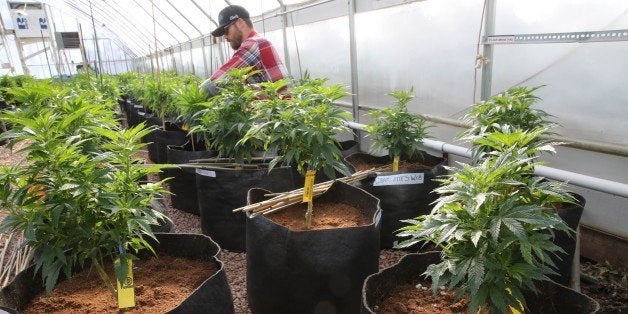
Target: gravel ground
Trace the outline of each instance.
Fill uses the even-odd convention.
[[[230,285],[236,314],[245,313],[251,313],[248,307],[248,303],[246,297],[246,253],[240,253],[222,250],[222,260],[224,263],[228,281]],[[169,195],[165,196],[164,200],[167,206],[166,214],[170,217],[173,222],[174,228],[173,232],[182,233],[201,233],[200,219],[199,216],[178,210],[172,207]],[[406,253],[402,251],[390,250],[382,250],[380,253],[380,270],[393,265]]]
[[[239,253],[223,250],[222,257],[232,293],[236,313],[250,313],[246,297],[246,253]],[[173,222],[173,232],[180,233],[201,233],[201,228],[199,216],[178,210],[172,207],[169,195],[165,195],[164,200],[166,207],[166,213]],[[5,145],[0,146],[0,165],[13,165],[23,159],[26,154],[17,152],[28,144],[26,143],[19,143],[10,151]],[[397,262],[405,253],[403,252],[391,250],[382,250],[380,256],[380,269],[390,266]],[[143,151],[137,156],[147,159],[147,152]],[[152,181],[157,181],[157,176],[153,175],[148,178]],[[0,210],[0,220],[4,218],[5,213]],[[0,243],[1,248],[4,243]]]
[[[228,281],[231,289],[236,314],[252,313],[248,307],[248,303],[246,297],[246,253],[240,253],[222,250],[222,260],[224,263]],[[180,233],[201,233],[200,217],[177,209],[172,207],[171,199],[169,195],[164,195],[164,201],[167,207],[166,213],[173,222],[173,232]],[[393,265],[406,253],[402,251],[392,250],[382,250],[380,253],[380,270]],[[138,156],[146,159],[150,164],[145,151]],[[149,180],[153,181],[157,181],[157,175],[149,176]]]

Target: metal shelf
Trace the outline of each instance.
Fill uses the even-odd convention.
[[[601,42],[624,41],[628,41],[628,29],[623,29],[621,30],[593,31],[560,33],[546,33],[528,34],[506,35],[500,35],[484,36],[483,40],[483,44],[489,45],[506,44],[528,44],[551,43],[576,43]]]

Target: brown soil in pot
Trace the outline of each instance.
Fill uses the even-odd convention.
[[[373,310],[379,314],[403,314],[464,313],[468,310],[468,300],[465,298],[456,301],[454,296],[456,292],[452,291],[438,290],[436,294],[432,294],[431,283],[425,281],[422,281],[411,284],[398,285],[387,297],[379,301]]]
[[[189,260],[189,259],[167,256],[159,256],[133,261],[134,273],[135,301],[136,307],[126,310],[119,310],[117,304],[117,297],[114,298],[94,269],[87,269],[78,273],[70,280],[62,281],[48,298],[42,293],[36,297],[23,313],[116,313],[120,312],[129,313],[164,313],[176,307],[207,279],[217,271],[217,266],[211,261]],[[111,279],[115,281],[111,263],[106,266]]]
[[[372,217],[366,216],[362,210],[347,204],[341,203],[319,202],[314,198],[313,209],[312,228],[308,230],[316,230],[335,228],[354,227],[366,225],[373,223]],[[276,223],[284,226],[293,231],[300,231],[307,230],[305,227],[305,214],[307,207],[306,203],[295,205],[265,216]]]

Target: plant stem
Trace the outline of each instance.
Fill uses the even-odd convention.
[[[305,215],[305,217],[306,229],[310,229],[312,224],[313,208],[313,200],[307,202],[307,209]]]
[[[92,259],[92,263],[95,267],[102,280],[103,280],[105,284],[112,294],[113,297],[116,298],[116,289],[113,285],[110,279],[102,266],[96,259]]]

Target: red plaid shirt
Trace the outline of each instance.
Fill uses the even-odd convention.
[[[239,48],[235,52],[231,59],[217,70],[210,78],[212,81],[220,79],[232,68],[240,68],[252,66],[256,69],[261,71],[259,74],[252,77],[247,81],[250,83],[257,83],[267,81],[277,81],[287,76],[287,71],[274,48],[270,42],[253,30],[248,38],[244,40]]]

